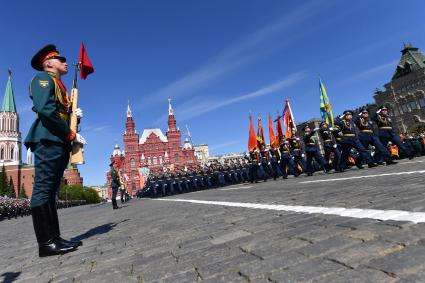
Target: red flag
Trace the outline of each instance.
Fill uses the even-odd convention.
[[[249,136],[248,143],[248,150],[250,151],[254,149],[255,149],[257,143],[256,138],[255,132],[252,119],[252,118],[251,114],[249,118],[250,120]]]
[[[292,113],[288,99],[286,99],[285,107],[283,113],[283,119],[284,125],[286,129],[285,133],[285,137],[286,139],[290,139],[294,136],[296,132],[296,127],[293,118]]]
[[[277,117],[276,130],[276,142],[278,147],[282,142],[283,140],[283,133],[282,129],[281,122],[280,123],[281,116],[279,116]]]
[[[276,143],[273,127],[273,122],[271,117],[269,113],[269,129],[270,145],[272,147],[276,147]]]
[[[258,121],[257,136],[257,140],[258,148],[261,149],[261,147],[265,145],[264,131],[263,130],[261,123],[261,117],[258,117]]]
[[[85,80],[88,75],[94,72],[94,69],[89,59],[83,43],[81,43],[80,50],[79,58],[80,70],[80,75],[81,79]]]

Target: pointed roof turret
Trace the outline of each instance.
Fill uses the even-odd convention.
[[[117,156],[121,155],[121,153],[119,145],[116,143],[114,147],[114,149],[112,155],[113,156]]]
[[[192,140],[191,134],[189,130],[187,123],[186,126],[186,137],[190,143],[191,144],[193,143]]]
[[[192,149],[192,145],[188,138],[186,136],[184,144],[184,149]]]
[[[1,112],[16,112],[16,108],[13,91],[11,80],[11,75],[12,73],[10,69],[9,68],[8,73],[9,73],[8,80],[5,93],[3,100]]]
[[[130,108],[130,101],[128,100],[127,115],[127,117],[132,117],[132,112]]]
[[[401,51],[402,55],[398,64],[395,72],[393,78],[398,78],[420,69],[425,68],[425,55],[410,43],[404,43],[403,48]]]
[[[171,99],[169,96],[168,100],[169,108],[168,106],[168,111],[169,115],[175,115],[173,113],[173,109],[171,105]]]

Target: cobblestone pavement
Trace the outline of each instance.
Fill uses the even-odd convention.
[[[38,258],[31,218],[27,217],[0,222],[0,281],[11,282],[251,282],[425,282],[425,223],[416,223],[405,221],[379,220],[312,213],[301,213],[183,202],[163,201],[156,199],[134,199],[119,210],[113,211],[110,204],[70,208],[59,212],[62,234],[66,238],[82,239],[85,244],[76,251],[62,256]],[[359,170],[355,169],[342,174],[317,174],[311,178],[301,177],[255,184],[246,184],[167,197],[168,201],[177,199],[305,206],[335,207],[425,212],[425,158],[418,158],[411,161],[402,161],[398,165]],[[320,180],[330,180],[327,182],[308,182]],[[329,179],[348,178],[343,180]]]

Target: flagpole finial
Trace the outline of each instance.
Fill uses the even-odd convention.
[[[10,67],[8,69],[8,73],[9,79],[10,79],[12,75],[12,71]]]

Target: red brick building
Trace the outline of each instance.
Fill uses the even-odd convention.
[[[8,181],[12,178],[16,194],[18,197],[20,189],[24,188],[26,195],[30,198],[32,194],[34,174],[34,167],[32,163],[32,154],[30,150],[27,151],[26,163],[22,163],[22,147],[21,134],[19,128],[19,115],[16,108],[11,78],[11,72],[9,72],[9,77],[6,85],[6,89],[0,113],[0,171],[3,165],[7,175]],[[67,169],[65,172],[65,183],[82,185],[83,181],[79,174],[78,169]]]
[[[145,129],[140,138],[135,128],[135,124],[129,104],[126,116],[125,130],[123,137],[124,149],[122,152],[116,143],[110,160],[119,162],[122,175],[130,193],[134,195],[139,187],[139,168],[147,167],[153,172],[159,172],[166,168],[173,171],[188,168],[197,168],[200,164],[196,157],[195,152],[190,143],[186,140],[183,148],[182,143],[181,130],[177,128],[175,116],[171,104],[171,99],[169,99],[168,112],[168,129],[165,135],[162,133],[161,129],[157,128]],[[111,196],[109,171],[107,174],[109,197]]]

